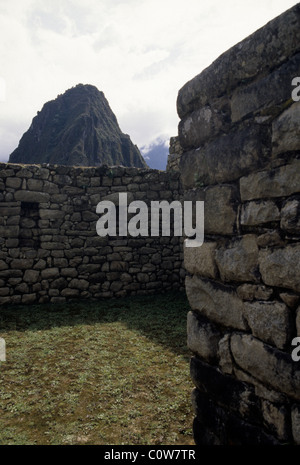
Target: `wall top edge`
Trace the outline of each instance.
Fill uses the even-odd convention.
[[[257,75],[265,73],[279,66],[300,50],[300,3],[297,4],[271,21],[222,54],[210,65],[183,86],[179,91],[177,101],[177,111],[180,119],[195,109],[195,103],[198,108],[205,105],[212,99],[226,94],[240,83],[254,79]]]

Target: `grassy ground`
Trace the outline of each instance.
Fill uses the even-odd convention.
[[[189,353],[186,347],[186,315],[189,307],[184,293],[171,293],[163,295],[91,302],[72,303],[67,305],[52,305],[8,308],[0,310],[0,336],[6,340],[6,362],[0,362],[0,445],[46,444],[163,445],[183,445],[194,444],[191,430],[193,415],[191,411],[190,396],[193,387],[189,377]]]

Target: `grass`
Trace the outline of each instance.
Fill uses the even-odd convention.
[[[191,428],[193,418],[190,395],[193,388],[189,375],[189,352],[186,346],[186,316],[189,306],[184,293],[169,293],[164,295],[120,299],[95,302],[76,302],[65,305],[35,305],[0,309],[0,336],[6,340],[6,362],[0,362],[0,445],[76,445],[80,444],[129,445],[194,445]]]

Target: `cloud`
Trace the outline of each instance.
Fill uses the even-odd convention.
[[[78,83],[93,84],[103,91],[119,121],[121,129],[139,146],[144,146],[162,135],[171,137],[177,133],[178,117],[176,111],[176,100],[178,91],[183,85],[206,67],[223,52],[279,14],[297,2],[286,0],[254,0],[250,2],[212,0],[208,2],[201,0],[119,0],[33,0],[0,0],[0,26],[1,34],[0,49],[1,63],[0,80],[5,86],[5,100],[0,98],[0,131],[1,137],[0,160],[6,161],[10,153],[17,145],[22,135],[28,128],[32,119],[45,103]]]

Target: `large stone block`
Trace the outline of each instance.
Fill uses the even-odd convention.
[[[275,155],[286,152],[300,150],[300,129],[299,125],[300,113],[300,101],[292,105],[286,110],[273,122],[272,129],[272,151]]]
[[[258,249],[255,235],[246,235],[227,243],[224,247],[219,248],[216,252],[216,261],[221,277],[222,281],[258,281],[259,278],[257,269],[258,265]]]
[[[22,181],[20,178],[14,177],[9,177],[7,178],[6,179],[6,187],[8,188],[19,189],[21,187]]]
[[[281,441],[288,441],[290,438],[289,412],[287,408],[283,405],[279,406],[268,401],[262,401],[262,410],[264,421],[273,434]]]
[[[42,180],[38,179],[34,179],[30,178],[32,179],[28,179],[27,184],[28,189],[31,191],[36,191],[43,192],[44,188],[44,184]]]
[[[70,281],[69,286],[72,289],[77,289],[81,291],[88,289],[89,285],[89,283],[87,280],[81,279],[77,279],[75,278]]]
[[[261,445],[279,445],[279,442],[271,435],[265,432],[259,424],[254,424],[249,421],[245,421],[245,415],[241,416],[231,410],[222,407],[216,402],[210,398],[208,394],[200,392],[197,388],[192,392],[192,402],[193,408],[197,416],[194,421],[193,426],[193,432],[196,445],[248,445],[252,446]],[[261,418],[256,418],[255,423],[259,422]]]
[[[237,293],[239,297],[243,300],[249,301],[258,300],[262,300],[264,301],[269,300],[273,293],[273,289],[265,286],[263,285],[246,283],[241,285],[237,288]]]
[[[291,326],[291,316],[290,311],[286,305],[282,303],[274,301],[269,302],[263,301],[250,302],[245,302],[245,316],[254,336],[262,340],[275,346],[280,349],[284,348],[290,339],[292,327]]]
[[[34,284],[34,283],[38,282],[39,278],[39,271],[31,270],[26,270],[24,274],[24,281],[30,284]]]
[[[215,234],[230,235],[234,234],[236,230],[237,214],[238,203],[237,198],[237,190],[235,186],[227,185],[217,186],[219,185],[206,188],[204,192],[204,234]]]
[[[58,268],[54,267],[55,268],[48,268],[41,271],[41,278],[46,280],[50,279],[54,279],[59,277],[60,273]]]
[[[186,291],[188,299],[192,309],[200,313],[215,322],[227,326],[239,329],[247,329],[247,328],[243,315],[244,308],[243,301],[239,299],[236,293],[232,287],[219,284],[207,279],[202,279],[196,276],[191,277],[186,277]]]
[[[300,399],[300,364],[293,361],[290,354],[279,350],[262,342],[250,335],[246,334],[233,334],[231,338],[231,352],[235,361],[238,366],[270,388],[286,394],[295,400]]]
[[[257,170],[264,167],[269,160],[270,156],[270,135],[267,128],[258,124],[252,124],[234,132],[219,137],[208,143],[203,147],[183,153],[180,159],[179,166],[182,176],[183,187],[187,189],[199,186],[234,181],[245,175],[250,171]]]
[[[214,278],[216,277],[217,269],[215,259],[216,242],[204,242],[201,247],[184,247],[184,265],[186,270],[191,274],[198,274],[205,277]]]
[[[291,416],[292,422],[292,430],[293,438],[296,444],[299,445],[300,445],[300,405],[298,404],[294,404],[292,408]]]
[[[33,259],[21,258],[23,259],[15,259],[11,262],[10,266],[12,269],[21,270],[31,269],[33,265],[34,262]]]
[[[59,195],[62,198],[66,199],[67,197],[67,196],[63,194],[59,194],[59,187],[55,184],[53,182],[45,181],[44,180],[43,191],[44,192],[51,194],[52,194],[52,200],[55,201],[56,201],[55,194],[57,194],[59,200]]]
[[[223,337],[219,342],[219,365],[222,371],[227,374],[232,374],[233,370],[233,364],[232,357],[230,351],[230,333],[226,333]]]
[[[187,316],[187,344],[189,349],[193,352],[197,354],[203,359],[208,362],[212,362],[217,359],[218,349],[218,344],[221,337],[219,332],[213,325],[201,318],[194,312],[190,311]]]
[[[279,210],[274,201],[268,200],[262,200],[260,201],[252,201],[247,203],[242,206],[240,219],[241,225],[252,226],[271,222],[280,220],[280,214]]]
[[[265,74],[276,67],[286,62],[288,58],[299,52],[300,34],[300,6],[298,4],[293,7],[264,26],[224,53],[218,58],[207,68],[201,73],[185,84],[178,94],[177,105],[177,110],[180,118],[200,107],[205,105],[213,98],[217,96],[223,95],[234,88],[244,80],[248,80],[260,74]]]
[[[49,201],[50,197],[51,196],[47,193],[41,192],[34,192],[22,190],[19,190],[15,192],[14,197],[16,201],[20,201],[27,202],[47,203]]]
[[[57,174],[53,176],[53,180],[55,184],[57,184],[61,186],[68,186],[72,185],[72,180],[70,176],[62,174]]]
[[[280,225],[281,229],[285,230],[293,234],[299,234],[300,230],[300,214],[299,216],[300,208],[300,200],[295,198],[296,199],[290,199],[286,202],[281,210],[281,218]]]
[[[52,209],[40,209],[40,218],[43,220],[48,219],[52,220],[57,219],[61,219],[65,216],[65,212],[60,210]]]
[[[258,399],[254,393],[254,388],[250,385],[235,379],[231,376],[225,375],[218,369],[200,360],[196,357],[192,357],[190,365],[191,378],[200,392],[208,392],[210,397],[214,399],[218,404],[238,413],[243,415],[244,418],[254,418],[259,419],[260,415]]]
[[[221,99],[212,104],[201,108],[195,111],[183,118],[178,127],[179,138],[180,146],[185,149],[197,148],[204,143],[222,133],[226,133],[229,128],[230,114],[229,102],[228,99]]]
[[[278,111],[278,107],[291,99],[291,83],[293,78],[298,75],[300,64],[300,54],[298,53],[288,61],[271,73],[246,85],[239,87],[234,91],[231,100],[231,111],[232,121],[236,122],[254,113],[266,115],[272,115],[274,111]]]
[[[300,160],[295,160],[288,164],[275,169],[262,171],[245,176],[240,179],[240,188],[241,200],[245,201],[254,199],[282,197],[291,195],[300,191]]]
[[[0,226],[0,238],[18,238],[19,236],[19,226],[15,225],[13,226]]]
[[[299,306],[296,313],[296,324],[297,336],[300,337],[300,306]]]
[[[259,269],[264,283],[271,286],[284,287],[300,292],[300,244],[295,244],[293,245],[289,245],[283,248],[260,250],[259,255]]]

